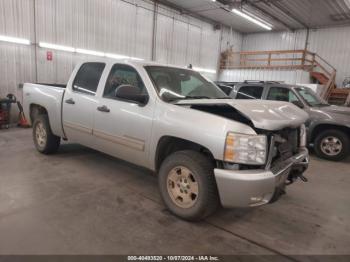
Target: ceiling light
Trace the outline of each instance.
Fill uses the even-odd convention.
[[[106,57],[116,59],[128,59],[138,61],[142,61],[145,59],[135,57],[131,57],[124,55],[110,53],[106,53],[92,50],[83,49],[66,46],[59,45],[41,42],[39,44],[40,47],[45,48],[51,49],[64,51],[73,52],[89,55],[104,57]],[[1,41],[1,37],[0,39]]]
[[[244,13],[249,16],[257,20],[258,21],[259,21],[264,24],[267,25],[267,26],[272,28],[273,26],[273,25],[263,20],[259,17],[251,13],[246,10],[244,10]]]
[[[41,42],[39,42],[39,46],[43,48],[46,48],[51,49],[64,51],[71,52],[75,52],[75,48],[66,46],[52,44]]]
[[[81,49],[77,48],[76,51],[78,53],[90,55],[97,56],[103,56],[101,57],[105,56],[105,53],[92,50]]]
[[[15,43],[19,44],[30,45],[30,40],[21,38],[12,37],[4,36],[0,35],[0,41]]]
[[[135,57],[130,57],[131,60],[140,61],[144,61],[144,59]]]
[[[214,74],[216,74],[216,70],[212,69],[201,68],[197,67],[193,67],[193,70],[201,72],[209,73]]]
[[[252,22],[267,30],[272,30],[272,27],[269,26],[264,23],[263,23],[256,19],[242,12],[237,9],[233,9],[232,12]]]

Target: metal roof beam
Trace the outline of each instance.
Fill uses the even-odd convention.
[[[288,10],[279,4],[280,3],[274,2],[270,2],[268,3],[272,5],[283,13],[291,18],[297,22],[305,28],[308,29],[309,27],[309,26],[298,18]]]
[[[163,5],[173,9],[179,12],[180,14],[189,15],[193,17],[209,23],[213,25],[221,24],[220,22],[216,21],[204,16],[199,14],[194,11],[189,10],[181,7],[166,0],[152,0],[155,2]]]
[[[277,22],[281,24],[289,30],[292,31],[296,30],[286,23],[275,16],[273,15],[269,12],[256,5],[255,3],[252,3],[248,1],[247,0],[246,4],[252,7],[266,15]]]

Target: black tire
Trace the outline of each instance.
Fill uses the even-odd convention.
[[[39,115],[35,118],[33,126],[33,139],[36,149],[41,153],[46,154],[50,154],[54,153],[58,150],[60,143],[60,137],[57,136],[53,134],[50,127],[49,120],[47,115]],[[39,138],[37,136],[38,130],[38,126],[43,129],[47,136],[40,141],[39,142]]]
[[[314,148],[315,152],[318,157],[333,161],[338,161],[342,160],[348,156],[350,147],[349,138],[346,133],[342,131],[334,129],[330,129],[322,132],[315,138],[314,144]],[[328,137],[333,137],[337,139],[341,142],[342,148],[339,152],[339,153],[335,155],[327,154],[327,150],[322,150],[322,141]]]
[[[213,171],[214,167],[212,161],[199,152],[188,150],[176,152],[167,157],[163,162],[159,170],[158,179],[161,196],[165,204],[172,213],[183,219],[191,221],[198,221],[210,215],[216,210],[219,205],[219,198],[217,190],[217,187]],[[174,202],[168,189],[168,176],[172,170],[176,169],[178,167],[183,167],[188,169],[191,173],[193,180],[197,182],[198,188],[198,192],[197,197],[193,206],[185,208],[179,206]]]

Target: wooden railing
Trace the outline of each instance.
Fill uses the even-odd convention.
[[[276,70],[304,70],[310,72],[318,72],[323,74],[328,80],[325,84],[324,92],[320,95],[327,99],[332,91],[336,87],[335,83],[336,77],[336,69],[324,59],[315,53],[305,50],[277,50],[273,51],[254,51],[232,52],[226,52],[221,56],[220,67],[222,69],[258,69],[267,70],[271,69]]]

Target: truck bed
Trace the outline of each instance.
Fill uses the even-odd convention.
[[[50,126],[53,133],[58,136],[64,137],[64,133],[62,125],[62,102],[64,95],[65,89],[65,85],[38,84],[25,83],[23,86],[23,109],[27,120],[32,124],[32,120],[30,114],[32,106],[40,106],[46,108],[50,121]]]

